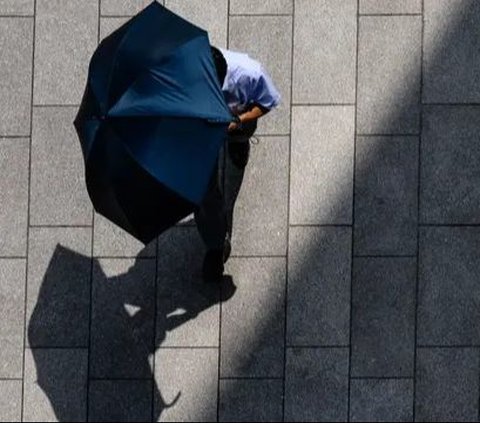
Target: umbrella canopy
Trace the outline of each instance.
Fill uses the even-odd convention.
[[[185,20],[154,1],[145,9],[101,42],[90,62],[87,85],[80,109],[74,122],[81,144],[85,163],[87,189],[95,210],[146,244],[168,228],[191,213],[201,203],[216,165],[219,150],[226,138],[231,115],[218,82],[207,32]]]

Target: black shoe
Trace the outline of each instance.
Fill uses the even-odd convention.
[[[219,283],[222,281],[224,269],[223,261],[224,255],[223,257],[224,251],[220,249],[216,250],[209,250],[206,254],[203,263],[202,274],[204,282],[209,283]]]

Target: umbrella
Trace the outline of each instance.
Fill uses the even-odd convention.
[[[206,192],[210,178],[215,170],[219,151],[227,136],[227,128],[232,116],[225,101],[217,77],[207,32],[182,18],[155,1],[101,42],[90,61],[87,84],[80,108],[74,122],[81,144],[84,161],[87,190],[96,211],[146,244],[180,220],[192,213],[201,202]]]

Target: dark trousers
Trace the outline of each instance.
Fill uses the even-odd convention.
[[[197,209],[194,214],[198,230],[208,250],[213,249],[223,249],[225,239],[227,235],[231,238],[233,226],[233,218],[234,206],[243,180],[245,168],[248,162],[250,147],[249,141],[257,127],[257,119],[244,124],[242,129],[231,131],[225,144],[220,151],[216,169],[213,173],[207,193],[202,203]]]

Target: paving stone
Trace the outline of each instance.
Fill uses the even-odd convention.
[[[0,15],[33,16],[34,12],[34,0],[0,0]]]
[[[21,420],[22,389],[22,380],[0,380],[0,422],[20,422]]]
[[[100,17],[100,40],[102,40],[131,19],[130,17]]]
[[[288,296],[287,313],[287,346],[345,345],[349,344],[350,310],[351,241],[351,228],[316,228],[290,227]]]
[[[320,348],[316,349],[306,348],[298,349],[290,347],[287,351],[287,357],[285,383],[285,421],[296,421],[300,422],[313,421],[336,421],[343,422],[347,421],[348,371],[348,348]]]
[[[295,0],[295,13],[293,73],[293,103],[355,103],[355,72],[357,28],[357,0],[325,0],[313,2],[306,0]],[[321,49],[318,41],[321,40]]]
[[[94,378],[146,378],[151,377],[150,358],[153,353],[154,339],[154,323],[155,259],[101,259],[95,262],[93,270],[93,293],[90,354],[90,375]]]
[[[147,422],[151,421],[152,407],[152,380],[95,380],[90,382],[89,401],[89,421],[100,422]]]
[[[0,378],[22,378],[24,321],[25,281],[25,259],[2,259],[0,261],[0,343],[2,346],[0,350]]]
[[[424,61],[424,78],[423,101],[429,103],[435,102],[440,103],[452,102],[457,103],[480,102],[480,88],[475,70],[480,66],[480,58],[476,41],[480,35],[480,29],[478,24],[480,19],[480,4],[475,1],[453,0],[425,0]]]
[[[346,106],[293,106],[291,150],[290,209],[290,224],[352,224],[352,217],[353,170],[354,154],[354,107]]]
[[[282,422],[283,380],[236,380],[221,380],[220,385],[220,398],[219,421],[230,422]]]
[[[358,258],[354,260],[352,303],[352,331],[351,372],[352,376],[367,377],[413,377],[415,338],[415,304],[416,282],[416,260],[412,258]]]
[[[422,13],[422,0],[404,0],[400,1],[396,0],[360,0],[360,14],[385,14],[418,13]]]
[[[417,355],[417,373],[415,411],[416,421],[478,421],[479,381],[478,377],[479,369],[479,350],[472,348],[419,348]]]
[[[283,377],[284,337],[285,266],[285,258],[232,258],[227,263],[226,273],[232,276],[238,288],[234,296],[222,306],[221,345],[221,366],[220,371],[221,377]]]
[[[75,349],[27,349],[25,361],[24,398],[24,421],[32,422],[47,421],[73,422],[86,420],[87,402],[87,379],[88,353],[86,349],[81,350]]]
[[[425,223],[468,224],[480,224],[480,216],[478,212],[480,205],[480,187],[479,183],[480,161],[480,147],[478,143],[478,132],[480,128],[480,107],[452,106],[433,107],[425,107],[422,140],[421,145],[420,222]]]
[[[218,350],[214,348],[207,349],[201,348],[190,349],[186,348],[160,348],[155,355],[155,372],[156,388],[162,396],[156,395],[155,402],[155,421],[195,421],[199,422],[210,421],[216,421],[217,411],[218,365]]]
[[[0,256],[26,256],[26,246],[28,215],[28,183],[29,143],[29,139],[4,139],[0,138],[0,197],[2,200],[2,206],[0,209]]]
[[[477,282],[480,271],[480,227],[438,227],[436,228],[421,228],[420,233],[418,311],[417,323],[418,327],[417,341],[419,345],[463,345],[480,344],[480,328],[478,324],[480,317],[480,288]]]
[[[101,0],[101,15],[130,15],[132,16],[139,12],[150,4],[153,0]],[[158,2],[163,4],[163,0]]]
[[[87,228],[30,228],[28,271],[27,306],[27,343],[33,347],[87,347],[88,343],[91,262],[90,254],[91,250],[91,230]]]
[[[358,62],[358,87],[357,132],[361,134],[417,134],[419,130],[420,75],[421,71],[421,40],[422,20],[421,16],[368,16],[360,18]]]
[[[373,379],[368,379],[364,380],[351,380],[350,421],[367,422],[411,422],[413,418],[413,380]]]
[[[31,114],[32,66],[33,30],[33,18],[12,18],[0,17],[0,49],[2,53],[0,57],[0,73],[2,77],[2,83],[0,87],[0,114],[2,118],[0,122],[0,135],[30,136]]]
[[[36,0],[35,67],[34,104],[69,104],[76,105],[80,104],[85,86],[87,77],[89,61],[97,45],[98,29],[98,0]],[[73,119],[68,121],[71,125]]]
[[[251,15],[260,14],[291,14],[293,11],[293,0],[268,0],[261,2],[253,0],[230,0],[230,14],[247,14]]]
[[[257,131],[258,134],[287,134],[290,130],[290,109],[292,33],[292,16],[259,16],[237,17],[229,18],[229,49],[246,53],[252,58],[260,62],[272,80],[281,97],[279,106],[271,111],[265,116],[259,119]]]
[[[92,211],[91,204],[86,187],[84,162],[81,150],[81,146],[72,123],[76,113],[76,109],[72,107],[65,108],[59,107],[42,107],[34,109],[33,120],[31,179],[31,195],[30,224],[37,225],[92,225]]]
[[[418,170],[418,137],[358,137],[356,147],[355,206],[355,238],[354,247],[356,255],[415,255],[417,247],[417,212]]]

